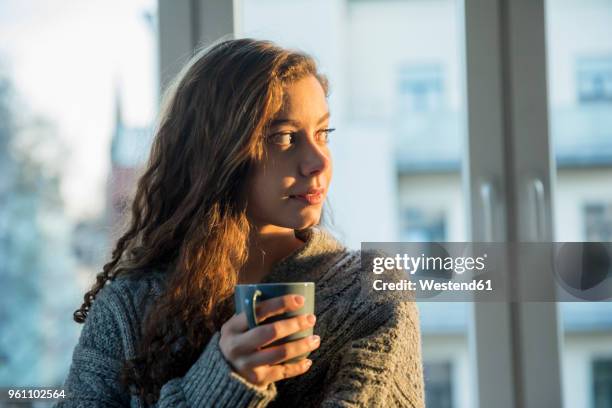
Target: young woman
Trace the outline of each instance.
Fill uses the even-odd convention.
[[[282,48],[270,42],[247,39],[225,40],[194,56],[168,90],[146,169],[139,182],[132,206],[130,224],[73,318],[84,325],[64,387],[68,395],[58,406],[256,407],[297,405],[301,407],[363,406],[424,407],[418,312],[414,303],[390,297],[382,302],[366,295],[370,275],[361,268],[360,252],[347,249],[320,225],[323,201],[329,191],[332,174],[332,161],[328,145],[330,112],[327,103],[328,83],[309,56]],[[311,281],[316,282],[316,313],[265,324],[265,318],[300,308],[304,298],[289,295],[260,302],[257,313],[261,325],[249,330],[244,313],[233,314],[233,294],[236,283]],[[277,346],[264,347],[288,335],[314,326],[314,336]],[[284,362],[309,351],[309,358],[293,363]]]

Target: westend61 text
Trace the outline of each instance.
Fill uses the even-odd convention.
[[[432,279],[427,280],[423,279],[418,281],[419,289],[425,291],[493,291],[491,280],[473,280],[469,282],[437,282]],[[401,280],[397,282],[385,282],[381,280],[375,280],[373,283],[374,290],[379,291],[383,290],[398,291],[413,291],[417,290],[417,283],[412,281],[405,280]]]

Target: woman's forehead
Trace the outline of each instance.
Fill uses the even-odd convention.
[[[302,126],[304,119],[301,119],[299,116],[293,117],[286,115],[282,116],[278,116],[273,119],[270,126],[291,125],[298,127]],[[321,124],[327,120],[330,116],[330,112],[326,111],[324,114],[314,121],[317,125]],[[309,115],[306,121],[309,122],[314,120],[311,119],[312,115]]]
[[[296,121],[319,121],[321,117],[329,114],[327,102],[323,88],[315,77],[309,76],[286,86],[283,90],[283,103],[278,113],[274,116],[273,123],[292,120]]]

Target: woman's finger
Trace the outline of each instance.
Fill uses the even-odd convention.
[[[275,382],[281,380],[297,376],[305,373],[310,368],[312,364],[312,360],[309,359],[305,359],[295,363],[289,363],[269,366],[269,370],[266,374],[267,379],[271,382]]]
[[[259,302],[256,307],[257,322],[260,322],[265,320],[272,316],[279,315],[283,313],[290,312],[300,309],[304,304],[304,297],[301,295],[289,294],[291,295],[286,295],[272,298]]]
[[[232,354],[239,356],[248,355],[275,341],[297,332],[308,329],[314,326],[316,318],[313,314],[307,315],[300,315],[290,318],[262,325],[242,333],[232,335]]]
[[[291,294],[272,298],[259,302],[256,307],[256,320],[260,322],[272,316],[297,310],[304,305],[304,297],[300,295],[295,295]],[[224,329],[231,333],[243,333],[249,329],[245,312],[244,311],[231,317],[224,325]]]
[[[296,333],[313,327],[316,321],[315,315],[311,314],[301,315],[261,325],[237,336],[236,340],[236,344],[242,346],[243,344],[246,348],[239,347],[246,353],[252,352],[266,346],[275,341]]]
[[[246,368],[253,368],[264,365],[272,365],[281,363],[288,360],[312,351],[316,349],[320,346],[320,340],[319,336],[313,335],[305,338],[293,341],[280,345],[266,348],[255,352],[248,356],[243,358],[243,366]]]

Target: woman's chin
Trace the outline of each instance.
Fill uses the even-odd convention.
[[[320,218],[320,214],[314,216],[304,216],[298,217],[290,222],[290,226],[292,229],[299,230],[305,229],[315,225],[319,222]]]

